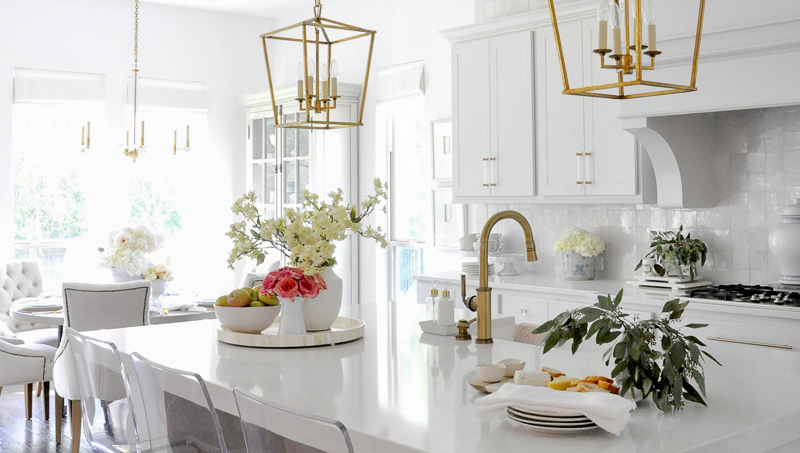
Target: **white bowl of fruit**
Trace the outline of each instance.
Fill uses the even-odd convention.
[[[230,293],[217,299],[214,311],[222,327],[235,332],[257,334],[268,328],[274,323],[280,312],[280,307],[278,299],[260,294],[260,285],[253,288],[242,288],[234,290]]]

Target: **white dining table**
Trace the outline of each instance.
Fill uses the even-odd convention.
[[[588,344],[573,356],[567,349],[555,349],[544,355],[538,346],[499,340],[488,346],[420,332],[419,324],[425,308],[416,304],[384,303],[344,307],[341,315],[365,320],[365,337],[349,343],[308,348],[261,349],[224,344],[217,340],[218,321],[211,320],[88,332],[90,336],[115,343],[127,365],[133,352],[171,367],[196,372],[204,378],[217,409],[233,414],[237,413],[232,389],[238,387],[281,404],[339,420],[348,428],[357,452],[393,452],[490,453],[527,451],[594,452],[697,452],[766,451],[800,439],[800,393],[793,390],[800,375],[800,353],[724,343],[709,345],[708,349],[725,365],[706,364],[707,408],[690,402],[679,414],[663,415],[649,399],[639,403],[626,429],[618,437],[599,429],[568,436],[543,434],[512,426],[502,412],[478,414],[475,400],[484,395],[470,386],[469,381],[476,378],[475,365],[514,357],[527,361],[526,370],[548,365],[575,376],[610,374],[602,359],[602,350]]]

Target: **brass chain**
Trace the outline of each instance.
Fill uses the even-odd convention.
[[[316,18],[320,18],[321,16],[322,9],[321,0],[315,0],[314,10],[315,16]]]
[[[138,26],[139,4],[139,0],[135,0],[135,19],[134,42],[134,61],[138,63]]]

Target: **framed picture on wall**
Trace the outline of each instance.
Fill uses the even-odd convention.
[[[465,217],[464,212],[464,205],[452,203],[452,187],[440,187],[433,189],[434,221],[434,246],[438,247],[455,248],[459,247],[459,239],[462,234],[464,221]]]
[[[441,120],[432,122],[432,130],[433,170],[433,180],[451,180],[453,176],[452,134],[452,124],[451,120]]]

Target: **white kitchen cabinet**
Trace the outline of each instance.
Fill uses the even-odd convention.
[[[290,128],[276,128],[270,93],[266,91],[239,96],[247,110],[247,149],[245,157],[245,175],[246,191],[256,191],[256,204],[264,218],[282,217],[286,209],[300,207],[304,189],[323,195],[341,187],[345,202],[357,202],[357,128],[346,128],[326,131]],[[337,244],[334,256],[337,262],[334,270],[343,280],[343,300],[345,304],[357,304],[358,273],[357,266],[358,242],[349,237]],[[356,122],[358,113],[360,85],[340,83],[336,110],[331,115],[332,120]],[[291,122],[305,117],[296,100],[296,85],[275,90],[275,97],[281,122]],[[276,252],[267,257],[266,263],[283,257]]]
[[[533,31],[523,30],[454,43],[453,48],[453,151],[454,167],[453,188],[454,202],[460,203],[493,201],[521,202],[531,200],[535,193],[534,145],[533,43]]]
[[[562,94],[564,85],[552,27],[547,27],[538,32],[535,51],[537,72],[536,83],[538,109],[546,114],[537,115],[537,174],[540,194],[545,197],[570,197],[584,201],[612,201],[620,197],[630,197],[630,201],[637,201],[638,183],[637,178],[638,164],[635,140],[632,135],[622,130],[618,116],[620,112],[620,101]],[[616,74],[613,70],[600,68],[599,56],[591,51],[597,35],[597,20],[591,19],[580,22],[562,22],[559,26],[567,72],[571,88],[615,81]]]
[[[545,299],[505,294],[498,294],[498,298],[500,303],[500,312],[505,315],[514,315],[516,323],[528,323],[540,325],[550,319],[548,316],[548,301]]]

